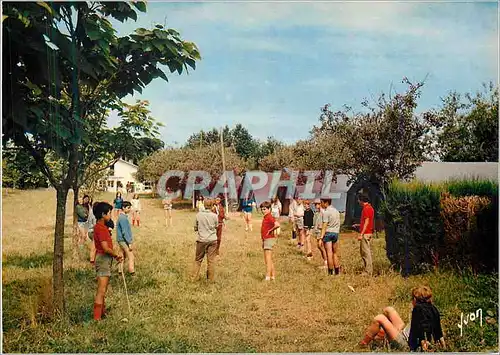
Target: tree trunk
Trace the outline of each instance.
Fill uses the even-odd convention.
[[[63,261],[64,253],[64,233],[65,221],[66,205],[68,190],[66,187],[59,187],[57,190],[57,197],[56,218],[54,242],[53,274],[53,303],[54,311],[60,315],[64,315],[65,310],[64,297]]]
[[[78,216],[76,212],[76,208],[78,201],[79,191],[79,187],[77,186],[73,186],[73,195],[74,193],[73,200],[73,237],[75,241],[79,239],[78,230]],[[76,243],[73,247],[75,248],[74,252],[77,252],[78,245]]]

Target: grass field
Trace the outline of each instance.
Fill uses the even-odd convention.
[[[309,262],[288,242],[289,228],[284,222],[284,231],[274,250],[277,278],[275,282],[263,282],[265,269],[259,233],[261,216],[254,214],[253,232],[245,233],[242,220],[237,217],[227,222],[214,283],[188,281],[194,255],[195,235],[193,231],[194,211],[174,210],[174,228],[164,227],[163,212],[159,200],[143,199],[142,227],[133,227],[137,256],[137,276],[127,280],[133,316],[129,317],[123,285],[116,272],[112,278],[107,300],[110,310],[108,318],[98,323],[92,322],[92,309],[95,286],[94,271],[82,252],[80,261],[71,259],[71,193],[68,200],[65,246],[65,291],[68,320],[50,320],[50,306],[53,236],[55,216],[55,191],[15,191],[3,196],[2,244],[3,346],[3,352],[310,352],[346,352],[361,351],[357,345],[371,319],[387,305],[394,305],[407,323],[411,311],[409,294],[412,287],[425,282],[433,288],[436,304],[442,315],[442,323],[450,351],[498,351],[498,275],[484,276],[461,275],[444,271],[405,279],[391,269],[385,254],[383,235],[373,243],[375,278],[369,279],[358,275],[361,270],[358,242],[351,235],[341,234],[341,260],[345,274],[331,278],[316,266],[321,264],[318,251],[314,249],[314,260]],[[479,308],[483,310],[482,328],[478,320],[463,326],[463,336],[457,326],[463,314],[474,312]],[[380,345],[371,351],[391,351]],[[104,197],[111,201],[111,194]]]

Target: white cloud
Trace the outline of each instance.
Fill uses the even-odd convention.
[[[435,23],[431,27],[429,21],[423,18],[412,17],[420,4],[412,2],[377,2],[332,2],[328,3],[322,2],[294,3],[287,2],[277,3],[203,3],[196,6],[173,9],[173,16],[180,16],[191,25],[198,25],[206,23],[215,23],[235,26],[244,31],[269,26],[278,28],[302,26],[315,26],[327,28],[339,28],[352,30],[385,32],[389,33],[394,32],[416,35],[436,35],[440,34],[439,23]],[[412,26],[410,17],[418,22]]]

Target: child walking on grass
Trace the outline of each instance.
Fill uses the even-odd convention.
[[[105,314],[105,297],[111,274],[111,269],[113,258],[115,258],[120,264],[123,260],[122,256],[114,252],[112,242],[111,235],[107,225],[107,223],[111,218],[112,206],[105,202],[99,202],[94,205],[93,211],[97,221],[96,225],[94,227],[94,241],[96,252],[95,266],[97,277],[97,291],[95,297],[93,310],[94,320],[100,320]]]
[[[265,281],[275,280],[275,269],[272,258],[272,249],[276,241],[276,238],[273,232],[278,229],[280,225],[271,214],[271,203],[265,200],[260,206],[262,212],[264,216],[261,227],[261,231],[262,245],[264,252],[264,258],[266,266],[266,272]]]
[[[373,339],[388,337],[392,346],[399,350],[403,351],[408,349],[411,351],[429,351],[436,341],[444,350],[446,346],[441,326],[439,310],[432,304],[432,291],[430,287],[426,286],[419,286],[412,289],[412,303],[413,307],[411,319],[411,324],[406,326],[399,315],[393,307],[386,307],[383,314],[377,315],[367,329],[365,336],[359,345],[366,348]]]
[[[134,195],[131,201],[132,221],[132,225],[135,226],[135,222],[137,221],[137,225],[139,228],[140,224],[140,219],[141,205],[138,194],[134,194]]]
[[[117,228],[117,241],[121,250],[123,254],[123,258],[128,260],[128,271],[131,275],[135,275],[134,257],[133,248],[133,238],[130,223],[128,219],[128,215],[131,210],[131,203],[128,201],[124,201],[122,205],[122,210],[119,215],[116,230]],[[123,273],[123,263],[119,263],[119,273]]]

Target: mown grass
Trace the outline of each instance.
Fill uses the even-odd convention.
[[[457,327],[461,312],[471,312],[481,307],[485,318],[488,310],[495,320],[498,315],[498,276],[460,274],[444,271],[405,279],[391,270],[385,254],[385,243],[383,235],[373,242],[376,278],[368,279],[357,275],[361,270],[358,242],[349,234],[341,235],[341,258],[345,273],[338,277],[329,277],[316,266],[321,264],[318,253],[315,249],[312,263],[303,258],[288,241],[289,228],[284,222],[282,235],[277,244],[274,254],[278,279],[270,284],[262,281],[265,271],[259,233],[260,215],[254,214],[254,232],[245,233],[241,219],[235,218],[229,221],[224,233],[220,260],[217,266],[215,283],[188,281],[194,255],[193,212],[174,210],[174,228],[165,228],[160,202],[144,198],[141,228],[133,228],[137,250],[137,277],[126,279],[133,315],[129,317],[123,283],[116,273],[112,278],[107,300],[110,310],[108,318],[99,323],[92,322],[92,306],[95,289],[94,273],[83,252],[77,262],[70,257],[71,241],[66,238],[65,272],[67,319],[59,320],[51,318],[50,298],[51,262],[55,208],[55,193],[51,191],[16,192],[3,197],[3,351],[8,352],[333,352],[359,351],[357,345],[368,323],[384,306],[393,305],[400,311],[404,320],[408,321],[410,311],[409,294],[412,287],[420,283],[427,283],[433,288],[436,303],[442,314],[442,323],[451,351],[496,351],[498,344],[498,325],[478,322],[466,324],[462,338]],[[66,232],[69,238],[71,232],[71,202],[68,201]],[[383,347],[374,347],[372,351],[390,351]],[[111,194],[104,198],[112,201]]]

